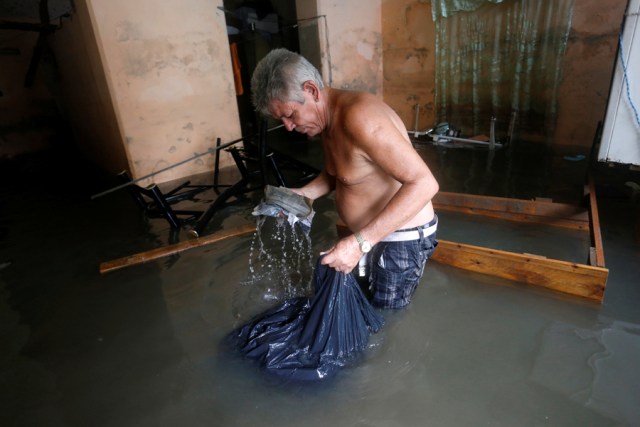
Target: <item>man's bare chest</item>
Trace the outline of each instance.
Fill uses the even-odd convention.
[[[371,173],[372,165],[365,153],[355,147],[352,144],[344,143],[343,144],[325,145],[325,169],[328,174],[336,179],[336,181],[344,185],[352,185],[361,182]]]

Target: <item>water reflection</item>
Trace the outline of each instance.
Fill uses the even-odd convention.
[[[260,253],[272,249],[288,256],[304,268],[310,252],[312,260],[335,241],[335,213],[331,198],[317,202],[310,242],[279,237],[278,223],[269,224],[269,240],[256,241],[257,235],[234,239],[209,249],[190,252],[163,274],[163,290],[175,333],[183,346],[185,379],[179,400],[183,410],[192,409],[194,419],[216,420],[217,425],[310,426],[405,426],[499,424],[506,425],[616,425],[633,419],[639,413],[629,405],[633,399],[618,399],[619,394],[637,395],[638,379],[620,381],[640,354],[636,346],[624,353],[620,348],[637,345],[637,328],[601,320],[598,305],[496,278],[465,272],[435,263],[428,263],[425,275],[408,310],[385,312],[386,327],[372,338],[362,358],[329,382],[302,384],[268,376],[257,367],[226,352],[221,345],[222,338],[244,320],[264,310],[272,278],[280,282],[273,288],[286,295],[293,271]],[[527,148],[509,160],[507,150],[494,152],[452,150],[424,147],[419,150],[441,182],[442,190],[522,198],[573,194],[573,184],[582,186],[581,165]],[[469,233],[476,228],[473,223],[456,225],[460,233]],[[491,234],[504,239],[509,231],[498,226]],[[560,172],[540,170],[555,164],[563,165]],[[566,174],[567,180],[555,183],[557,174]],[[275,265],[277,271],[272,277],[267,273]]]
[[[552,322],[543,333],[539,350],[530,375],[531,381],[564,396],[579,404],[592,409],[598,413],[621,421],[634,419],[637,415],[637,402],[623,398],[619,399],[611,398],[617,396],[640,396],[640,374],[636,368],[640,355],[640,326],[600,316],[596,325],[591,328],[578,327],[570,323]]]
[[[581,153],[586,149],[577,147],[549,146],[545,144],[522,141],[514,141],[501,149],[491,150],[484,148],[457,148],[421,143],[414,143],[414,147],[428,165],[438,180],[441,191],[524,199],[533,199],[539,197],[550,198],[557,202],[577,203],[581,201],[588,163],[586,156],[576,162],[576,157],[569,154]]]

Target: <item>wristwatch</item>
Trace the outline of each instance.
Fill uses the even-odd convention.
[[[359,245],[361,251],[365,254],[369,252],[372,248],[371,244],[366,240],[363,237],[359,232],[354,233],[354,234]]]

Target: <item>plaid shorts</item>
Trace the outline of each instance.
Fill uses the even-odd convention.
[[[429,223],[421,227],[400,230],[395,233],[417,230],[419,235],[419,239],[404,241],[382,241],[375,245],[367,255],[366,260],[368,275],[369,288],[374,306],[382,308],[402,308],[409,304],[412,296],[423,274],[426,262],[433,253],[437,245],[436,232],[426,235],[424,230],[437,224],[437,216]]]

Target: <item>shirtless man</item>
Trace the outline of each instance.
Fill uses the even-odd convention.
[[[325,156],[324,169],[312,182],[294,191],[313,200],[334,191],[337,210],[340,218],[353,233],[339,240],[335,245],[324,252],[321,262],[341,272],[350,273],[357,265],[362,273],[365,259],[369,270],[367,274],[374,305],[386,308],[399,308],[407,305],[423,273],[425,263],[437,244],[435,233],[437,221],[431,201],[439,188],[436,180],[427,166],[412,146],[405,126],[393,110],[371,94],[341,90],[325,87],[317,69],[301,56],[285,49],[272,50],[257,66],[252,77],[253,102],[257,111],[283,122],[287,130],[305,134],[309,137],[321,136]]]

